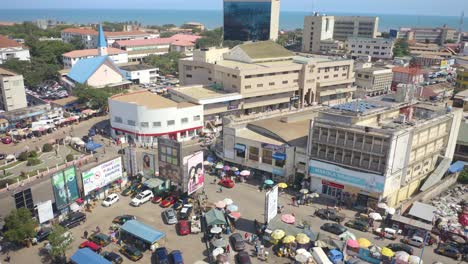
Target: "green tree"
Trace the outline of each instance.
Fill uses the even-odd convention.
[[[173,32],[163,32],[161,33],[160,34],[160,38],[169,38],[175,35],[177,33]]]
[[[163,28],[167,29],[172,28],[178,27],[174,24],[163,24],[162,27]]]
[[[2,66],[3,67],[10,70],[23,75],[25,81],[25,85],[29,87],[37,86],[41,83],[46,80],[58,80],[58,72],[60,68],[58,65],[53,64],[49,64],[39,59],[33,57],[30,61],[21,61],[17,59],[11,59],[6,61]]]
[[[403,39],[398,39],[395,43],[393,51],[395,57],[399,57],[406,56],[410,55],[409,47],[407,41]]]
[[[35,234],[35,228],[37,224],[32,217],[32,215],[29,209],[23,208],[13,210],[6,218],[5,221],[5,226],[7,230],[4,234],[6,239],[12,242],[19,243],[25,243],[29,239],[33,238]]]
[[[171,74],[175,74],[178,70],[178,60],[182,58],[183,57],[180,53],[176,52],[172,52],[162,55],[151,55],[145,58],[145,62],[149,64],[159,68],[160,73],[164,75]]]
[[[28,158],[27,165],[28,166],[35,166],[41,163],[41,160],[37,158]]]
[[[42,152],[50,152],[54,149],[53,148],[52,144],[48,143],[45,143],[42,148]]]
[[[206,30],[199,35],[203,37],[199,39],[196,42],[196,47],[199,48],[207,48],[212,47],[221,46],[223,42],[223,32],[222,28],[217,28],[213,30]]]
[[[125,23],[116,23],[105,21],[102,24],[104,31],[116,32],[114,31],[123,31],[123,28]],[[129,22],[128,24],[130,24]]]
[[[107,109],[108,105],[108,98],[117,93],[122,92],[121,90],[117,90],[109,88],[102,88],[98,89],[92,88],[86,85],[77,85],[73,91],[74,95],[78,97],[79,102],[87,104],[90,108],[95,109]]]
[[[69,162],[73,161],[74,159],[74,158],[73,154],[68,154],[66,157],[66,161]]]
[[[58,259],[62,258],[66,256],[66,252],[71,246],[72,241],[73,243],[73,237],[67,231],[67,229],[59,225],[54,225],[52,230],[48,237],[48,238],[50,245],[50,254],[54,259]]]
[[[77,36],[76,36],[72,38],[69,44],[72,46],[73,46],[74,51],[75,50],[80,50],[85,49],[85,46],[81,38]]]
[[[458,182],[464,184],[468,184],[468,169],[464,169],[459,175],[458,180]]]

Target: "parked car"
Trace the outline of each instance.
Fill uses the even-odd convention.
[[[382,234],[382,231],[384,237],[391,240],[395,240],[397,238],[397,234],[400,232],[392,228],[383,228],[385,229],[380,228],[376,228],[374,231],[375,234],[380,235]]]
[[[318,209],[320,210],[316,210],[314,214],[319,217],[323,219],[330,220],[334,221],[339,222],[343,221],[345,219],[345,215],[338,213],[336,210],[332,209]]]
[[[106,207],[110,207],[110,206],[119,201],[119,196],[115,193],[113,193],[106,197],[102,203],[102,205]]]
[[[442,243],[435,249],[435,253],[453,258],[457,260],[461,260],[463,256],[461,252],[455,247],[451,244],[447,243]]]
[[[172,205],[176,202],[176,198],[173,196],[169,196],[167,197],[163,200],[161,201],[160,206],[164,208],[166,208]]]
[[[79,248],[86,248],[84,247],[91,249],[92,251],[97,252],[99,253],[101,250],[101,246],[100,246],[95,243],[91,241],[86,241],[82,242],[79,246]]]
[[[40,230],[36,233],[36,235],[34,241],[36,244],[43,241],[47,240],[50,233],[51,233],[52,229],[50,228],[44,228]]]
[[[240,233],[235,233],[230,236],[230,241],[232,245],[232,248],[236,251],[241,251],[245,249],[245,244],[242,235],[238,234]]]
[[[175,224],[177,223],[177,219],[175,210],[171,208],[164,210],[163,213],[164,221],[168,224],[170,225]]]
[[[349,221],[345,223],[345,226],[358,230],[365,232],[368,232],[369,228],[369,224],[365,221],[357,219],[355,219],[350,221]]]
[[[169,264],[169,256],[166,248],[164,247],[161,247],[157,248],[154,254],[155,254],[156,263],[159,264]]]
[[[402,242],[406,244],[420,248],[422,248],[423,247],[425,243],[423,238],[418,236],[413,236],[413,237],[405,239],[402,239]]]
[[[89,240],[100,246],[104,247],[110,244],[111,242],[111,237],[107,235],[100,233],[94,233],[87,239]]]
[[[178,222],[176,227],[177,231],[177,232],[180,236],[184,236],[190,234],[190,229],[189,222],[186,220],[182,220]]]
[[[224,187],[229,188],[233,188],[235,185],[234,181],[228,178],[223,178],[225,179],[220,180],[218,184]]]
[[[172,208],[176,210],[178,210],[182,209],[182,208],[184,205],[184,201],[182,199],[178,199],[173,205]]]
[[[240,251],[235,257],[235,260],[237,264],[251,264],[250,256],[249,256],[248,252],[244,251]]]
[[[75,227],[86,221],[86,214],[85,214],[81,212],[75,212],[68,215],[67,219],[63,220],[65,221],[60,222],[60,225],[68,229],[71,228]]]
[[[126,222],[130,220],[135,220],[136,218],[135,216],[131,215],[120,215],[122,216],[118,216],[114,218],[112,222],[116,224],[122,225]]]
[[[347,229],[347,228],[337,223],[325,223],[319,228],[321,229],[328,232],[332,233],[336,235],[340,235],[348,230]]]
[[[181,210],[180,209],[179,215],[179,219],[184,220],[190,219],[189,218],[193,209],[193,204],[185,204]]]
[[[135,247],[131,245],[125,245],[119,249],[120,254],[121,253],[128,258],[133,261],[137,261],[141,259],[143,256],[142,252]]]
[[[11,144],[12,143],[12,139],[9,137],[6,137],[2,138],[2,143],[5,144]]]
[[[170,255],[172,264],[184,264],[182,255],[181,251],[177,250],[173,250]]]
[[[7,154],[1,153],[0,154],[0,160],[4,160],[6,158]]]
[[[409,254],[409,255],[413,255],[413,248],[405,244],[401,243],[392,243],[386,246],[388,247],[388,248],[395,252],[399,251],[403,251]]]
[[[121,194],[124,196],[129,196],[136,192],[140,187],[141,189],[142,184],[140,183],[134,183],[127,188],[123,190]]]
[[[168,193],[166,192],[162,192],[160,193],[155,195],[151,201],[151,202],[156,204],[161,202],[164,198],[168,196]]]
[[[101,254],[105,259],[109,261],[113,264],[121,264],[123,262],[123,258],[119,255],[118,254],[113,252],[108,252],[106,251]]]
[[[131,205],[136,206],[140,206],[140,205],[145,203],[151,200],[154,196],[151,190],[145,190],[137,195],[136,197],[132,199],[131,204]]]

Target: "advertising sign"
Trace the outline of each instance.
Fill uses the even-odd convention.
[[[153,177],[155,176],[155,155],[150,153],[143,153],[141,160],[141,170],[143,173],[143,175]]]
[[[131,147],[128,147],[124,149],[125,151],[124,160],[124,164],[126,171],[129,175],[135,175],[138,173],[137,168],[136,149]]]
[[[175,140],[164,138],[158,138],[158,149],[159,171],[159,176],[170,180],[174,183],[183,184],[180,152],[181,152],[181,147],[180,143]]]
[[[54,218],[52,205],[52,201],[50,200],[46,201],[46,202],[38,204],[37,206],[39,222],[41,224],[50,220]]]
[[[311,160],[309,164],[309,171],[310,175],[321,178],[326,180],[335,181],[340,183],[347,184],[357,187],[369,192],[383,192],[385,183],[385,177],[377,174],[365,173],[351,170],[340,167],[335,165],[325,163],[319,161]]]
[[[285,153],[285,146],[280,146],[272,144],[262,143],[261,146],[264,149],[272,150],[272,151],[281,153]]]
[[[187,177],[186,175],[187,183],[187,190],[189,196],[191,194],[204,186],[204,175],[205,174],[203,164],[203,153],[204,152],[200,151],[192,155],[184,158],[184,162],[187,166]]]
[[[84,194],[87,195],[91,192],[99,188],[101,188],[114,181],[122,177],[122,162],[120,157],[114,159],[101,164],[89,170],[82,173],[83,186]]]
[[[64,177],[63,174],[63,170],[52,175],[51,180],[52,178],[52,183],[55,200],[56,206],[58,210],[65,208],[68,204],[68,199],[67,194]]]
[[[278,209],[278,185],[275,185],[270,191],[266,192],[265,199],[265,210],[264,214],[265,218],[265,222],[268,223],[277,215]]]
[[[79,198],[79,193],[76,175],[75,167],[70,167],[66,169],[63,171],[66,182],[65,182],[67,189],[69,204]]]

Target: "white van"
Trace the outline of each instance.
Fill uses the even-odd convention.
[[[318,264],[333,264],[325,253],[322,248],[318,247],[314,247],[312,253],[312,255],[314,259],[317,263]]]

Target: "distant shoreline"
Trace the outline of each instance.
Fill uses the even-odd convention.
[[[62,21],[73,24],[81,24],[96,23],[104,21],[116,22],[137,21],[145,25],[152,25],[173,24],[180,25],[186,22],[193,21],[199,22],[204,24],[210,29],[222,26],[223,22],[222,10],[191,10],[159,9],[68,9],[58,8],[56,9],[0,9],[0,21],[20,23],[24,21],[32,21],[40,19],[49,19],[58,21]],[[364,13],[356,13],[322,12],[331,15],[379,16],[379,31],[386,31],[403,27],[439,27],[445,24],[450,27],[458,29],[459,17],[455,16],[419,15],[384,14]],[[282,11],[280,18],[280,28],[287,30],[303,27],[303,22],[304,16],[313,14],[309,11]],[[468,31],[468,23],[465,23],[463,31]]]

